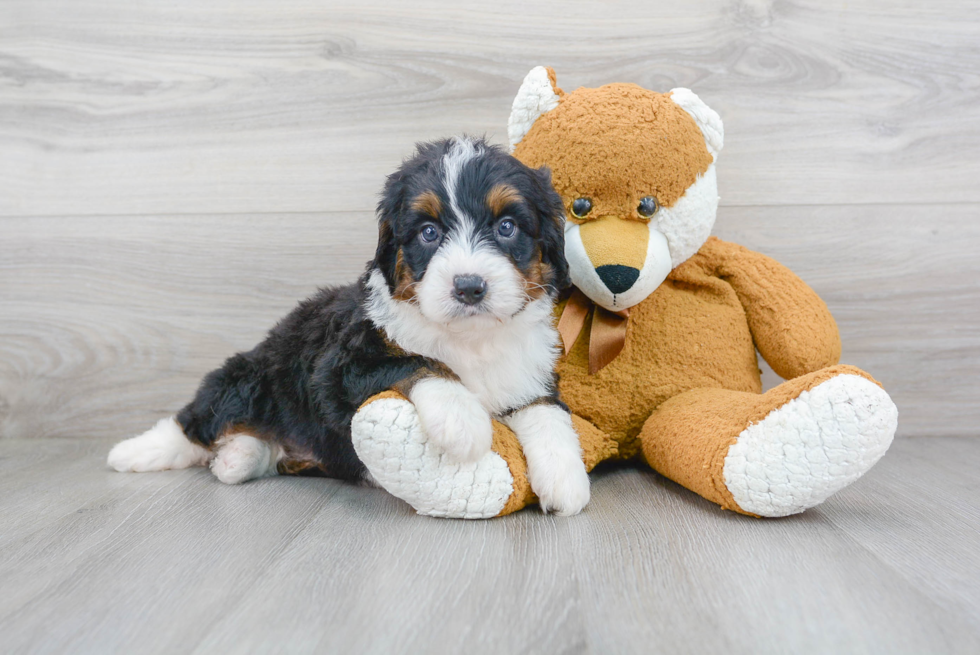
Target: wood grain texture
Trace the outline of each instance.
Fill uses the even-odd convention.
[[[363,210],[372,206],[381,181],[418,140],[468,131],[503,141],[510,104],[523,75],[536,64],[553,65],[565,89],[623,80],[661,91],[684,85],[697,91],[726,120],[726,145],[718,172],[725,205],[980,202],[980,113],[980,49],[975,47],[980,5],[965,0],[864,2],[703,0],[688,3],[496,2],[370,2],[243,1],[6,0],[0,7],[0,215],[107,215]]]
[[[371,216],[315,215],[260,216],[152,217],[5,219],[0,241],[0,381],[0,434],[7,436],[117,436],[134,431],[151,416],[171,414],[191,397],[202,375],[239,350],[251,348],[299,300],[313,293],[319,285],[354,281],[373,254],[377,228]]]
[[[0,492],[0,626],[5,652],[194,653],[232,652],[493,653],[787,653],[974,653],[980,646],[980,571],[975,538],[980,528],[980,507],[976,493],[980,439],[904,439],[864,478],[817,509],[789,519],[759,520],[728,513],[649,471],[624,467],[603,467],[593,475],[593,501],[581,516],[563,520],[528,510],[497,520],[468,522],[422,518],[385,492],[322,479],[274,478],[229,488],[201,469],[150,474],[118,474],[103,467],[109,442],[94,440],[0,441],[0,466],[16,460],[21,481],[33,481],[20,497]]]
[[[0,648],[11,653],[319,652],[696,653],[980,653],[980,487],[980,257],[980,5],[970,1],[695,0],[687,3],[317,1],[3,0],[0,9]],[[382,182],[417,141],[469,131],[502,143],[511,99],[528,68],[553,65],[565,89],[625,80],[658,90],[687,85],[726,120],[726,145],[719,161],[719,236],[775,256],[824,296],[841,325],[845,361],[872,372],[897,401],[902,438],[868,475],[815,510],[783,520],[755,520],[727,513],[647,470],[604,466],[593,474],[593,501],[582,516],[564,520],[529,511],[485,523],[424,519],[384,492],[326,480],[280,478],[227,488],[202,470],[123,476],[103,466],[111,441],[140,431],[188,401],[201,376],[237,350],[249,348],[288,310],[318,286],[352,281],[372,255],[377,231],[371,211]],[[764,364],[766,386],[778,382]]]
[[[189,400],[202,376],[236,351],[252,347],[276,321],[319,285],[352,282],[372,255],[376,231],[373,215],[365,213],[226,216],[6,218],[0,239],[0,435],[9,438],[68,437],[122,437],[143,430],[156,419],[173,413]],[[899,435],[977,435],[980,422],[980,331],[980,258],[975,257],[980,238],[980,205],[935,206],[723,207],[715,230],[719,235],[775,257],[793,269],[825,298],[841,326],[845,362],[867,369],[889,389],[900,409]]]

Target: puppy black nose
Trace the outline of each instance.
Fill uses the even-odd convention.
[[[453,294],[458,301],[468,305],[474,305],[479,303],[486,297],[487,286],[482,277],[474,275],[469,275],[465,276],[455,276],[454,282]]]
[[[612,293],[617,294],[623,293],[631,288],[638,278],[640,273],[638,269],[627,266],[619,265],[605,265],[595,268],[596,272],[603,283]]]

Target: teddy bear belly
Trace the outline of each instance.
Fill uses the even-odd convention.
[[[636,436],[651,413],[666,400],[687,390],[703,387],[723,388],[756,393],[761,392],[761,376],[751,335],[743,308],[731,287],[716,278],[702,288],[676,284],[668,280],[649,297],[632,309],[625,345],[618,357],[595,375],[588,374],[588,332],[584,329],[570,353],[558,363],[562,397],[574,413],[588,420],[619,443],[621,458],[633,457],[639,449]]]

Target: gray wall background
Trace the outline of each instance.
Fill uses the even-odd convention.
[[[714,233],[775,257],[792,268],[825,298],[842,328],[845,362],[861,366],[882,381],[899,405],[901,436],[979,435],[980,416],[980,4],[968,0],[860,2],[698,0],[684,3],[481,2],[344,3],[297,0],[127,1],[5,0],[0,7],[0,438],[127,437],[182,406],[203,374],[232,353],[251,346],[298,300],[322,285],[353,280],[372,253],[376,234],[372,211],[382,180],[420,140],[468,131],[504,143],[510,102],[526,72],[536,64],[552,65],[565,90],[623,80],[661,91],[689,86],[724,117],[727,141],[718,166],[722,204]]]

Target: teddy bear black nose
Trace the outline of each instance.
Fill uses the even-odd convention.
[[[487,285],[482,277],[474,275],[462,275],[454,277],[454,282],[453,293],[458,301],[468,305],[474,305],[479,303],[484,299],[487,289]]]
[[[638,269],[632,267],[620,265],[603,265],[595,269],[600,279],[611,292],[615,294],[623,293],[631,288],[638,278],[640,273]]]

